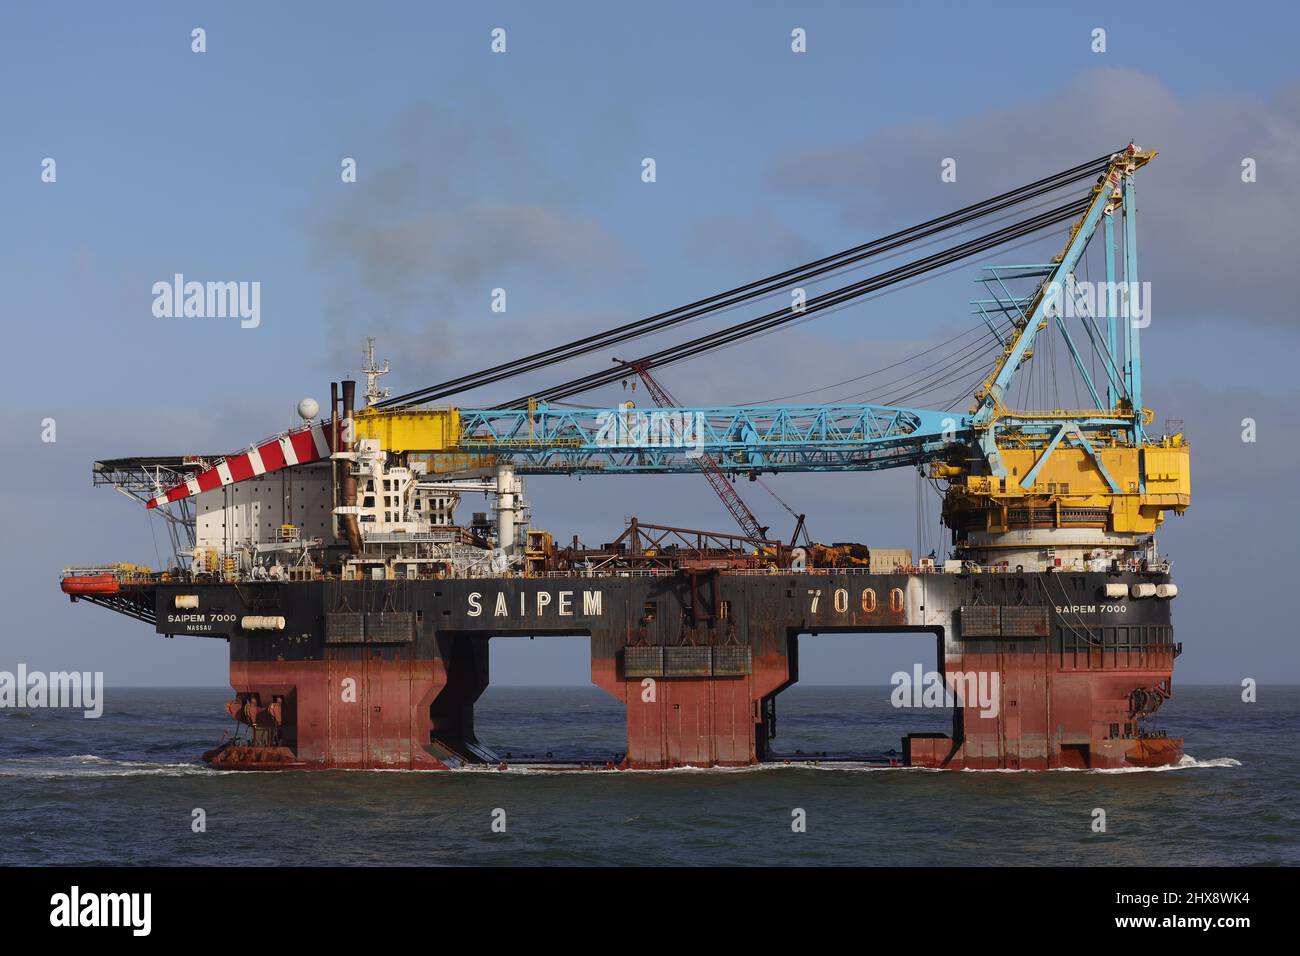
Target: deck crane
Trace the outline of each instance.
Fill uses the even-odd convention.
[[[1181,434],[1151,440],[1145,432],[1153,416],[1142,405],[1140,334],[1143,323],[1126,310],[1138,287],[1134,174],[1156,155],[1131,144],[1126,148],[898,233],[683,307],[356,411],[356,435],[378,440],[389,455],[425,457],[431,473],[453,474],[467,466],[507,468],[510,474],[684,473],[700,470],[697,451],[709,458],[711,483],[727,474],[875,470],[928,465],[932,477],[948,482],[943,513],[958,549],[1023,559],[1016,535],[1046,529],[1050,539],[1088,553],[1133,553],[1155,531],[1166,510],[1183,511],[1189,502],[1188,454]],[[803,319],[1067,222],[1073,222],[1065,248],[1051,262],[991,268],[1009,326],[992,330],[1002,347],[965,413],[883,404],[840,404],[677,407],[660,395],[661,409],[573,408],[555,402],[622,378],[624,370],[606,368],[495,408],[433,407],[420,404],[528,372],[838,273],[884,255],[959,239],[933,252],[808,299],[802,310],[785,307],[638,357],[629,364],[646,372]],[[1051,326],[1062,338],[1093,405],[1080,409],[1012,410],[1010,389],[1018,371],[1032,362],[1036,340]],[[318,422],[281,436],[252,451],[260,461],[237,455],[154,497],[152,507],[268,470],[274,464],[335,455],[332,427]],[[1072,277],[1090,241],[1104,235],[1107,294],[1089,305]],[[1030,215],[968,239],[980,219],[1016,216],[1028,201]],[[1095,181],[1086,197],[1062,200],[1062,191],[1087,178]],[[1090,374],[1083,348],[1104,377],[1100,390]],[[1028,292],[1011,294],[1011,285],[1028,282]]]
[[[757,518],[717,465],[711,455],[701,453],[695,460],[698,468],[746,536],[766,541],[768,528],[760,524]],[[643,364],[624,362],[616,358],[615,362],[623,365],[638,375],[660,408],[680,408],[681,406]]]

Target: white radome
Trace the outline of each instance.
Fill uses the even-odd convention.
[[[315,419],[319,412],[319,404],[315,399],[308,397],[303,399],[298,403],[297,410],[300,417],[306,421],[310,421]]]

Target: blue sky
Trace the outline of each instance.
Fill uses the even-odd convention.
[[[1194,445],[1194,506],[1163,535],[1183,592],[1176,607],[1181,681],[1300,680],[1287,608],[1296,520],[1288,503],[1300,436],[1295,420],[1294,224],[1300,211],[1300,87],[1292,47],[1300,17],[1290,4],[1255,4],[1227,16],[1220,4],[1145,3],[1114,11],[1095,4],[416,4],[9,4],[0,13],[0,182],[9,355],[3,416],[9,472],[0,490],[9,542],[1,558],[7,610],[0,665],[106,670],[110,684],[225,683],[225,644],[192,639],[163,642],[141,625],[62,600],[54,582],[63,563],[154,559],[161,534],[130,501],[89,485],[89,462],[109,455],[226,451],[287,425],[295,402],[357,366],[361,337],[373,333],[396,367],[389,383],[402,391],[637,317],[845,247],[1136,141],[1162,151],[1139,181],[1143,270],[1156,283],[1157,317],[1144,343],[1148,405],[1186,423]],[[686,403],[742,403],[842,379],[967,328],[971,270],[663,373],[664,382]],[[536,523],[564,536],[611,540],[626,516],[723,528],[727,518],[702,481],[674,477],[531,482]],[[914,545],[914,477],[893,475],[787,476],[770,482],[823,539]],[[154,318],[150,286],[174,275],[262,282],[262,324]],[[497,681],[580,679],[584,649],[540,643],[493,653]],[[877,684],[916,654],[845,643],[804,675],[823,682],[850,670]],[[759,515],[780,528],[785,513],[759,490],[750,492]],[[465,401],[507,399],[523,390],[514,382]],[[958,183],[939,183],[939,160],[958,159]],[[489,311],[490,289],[508,289],[508,313]],[[1259,442],[1240,443],[1240,420],[1258,419]],[[1259,182],[1242,185],[1239,163],[1256,157]],[[341,158],[357,159],[358,183],[340,182]],[[38,441],[43,418],[58,420],[58,442]],[[507,30],[507,53],[490,53],[490,30]],[[807,30],[808,53],[790,52],[792,28]],[[604,364],[604,356],[560,369],[565,378]],[[40,182],[43,158],[57,160],[57,183]],[[192,28],[207,30],[207,53],[191,52]],[[1093,28],[1107,30],[1106,53],[1090,51]],[[657,183],[640,181],[645,156],[656,159]]]

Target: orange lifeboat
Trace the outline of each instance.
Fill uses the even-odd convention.
[[[117,578],[111,574],[98,574],[94,575],[70,576],[62,578],[60,586],[63,592],[72,595],[95,594],[114,594],[119,592],[120,584]]]

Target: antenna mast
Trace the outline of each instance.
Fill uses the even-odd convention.
[[[364,396],[369,407],[390,396],[391,388],[378,388],[377,383],[378,378],[390,372],[389,360],[385,360],[382,368],[377,366],[374,355],[374,336],[368,336],[363,351],[365,362],[362,372],[366,377],[367,383]]]

